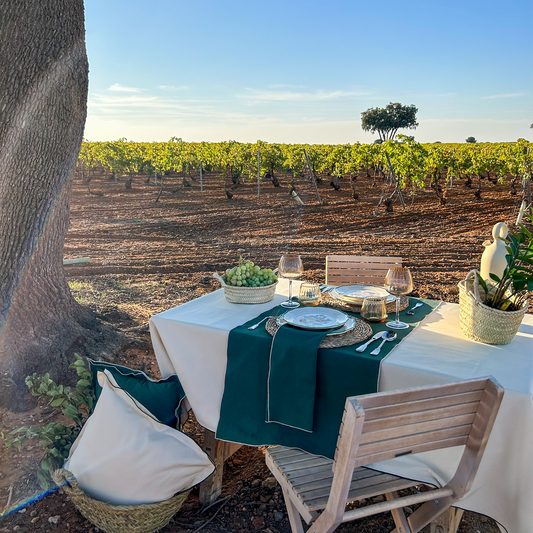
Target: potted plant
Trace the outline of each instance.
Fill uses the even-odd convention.
[[[465,281],[459,282],[460,310],[460,324],[465,335],[476,340],[491,344],[508,344],[513,339],[528,308],[528,296],[533,293],[533,234],[521,223],[518,230],[510,233],[506,238],[498,237],[505,242],[507,251],[506,258],[507,264],[500,278],[491,272],[489,280],[484,280],[476,270],[469,273]],[[533,216],[528,217],[533,223]]]

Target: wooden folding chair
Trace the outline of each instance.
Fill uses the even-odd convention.
[[[402,268],[402,258],[398,257],[383,257],[361,256],[337,255],[328,255],[326,258],[326,285],[333,285],[356,284],[368,284],[381,286],[384,282],[386,274],[390,268]]]
[[[347,398],[334,461],[296,449],[281,447],[267,449],[266,464],[281,485],[293,533],[304,533],[300,516],[311,526],[307,531],[311,533],[332,533],[341,523],[391,510],[396,526],[394,533],[416,533],[450,507],[470,489],[480,462],[504,393],[502,387],[490,377],[441,385],[387,392]],[[465,444],[465,449],[454,476],[446,486],[416,493],[399,498],[398,491],[420,485],[419,482],[365,468],[369,464],[401,456]],[[347,503],[372,497],[384,493],[386,501],[346,511]],[[426,502],[407,518],[401,507]]]

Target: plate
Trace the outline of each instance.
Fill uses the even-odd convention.
[[[389,303],[395,301],[395,297],[387,292],[384,288],[371,285],[366,285],[356,284],[354,285],[346,285],[337,287],[329,292],[331,296],[339,300],[351,303],[362,303],[365,297],[387,297],[386,303]]]
[[[350,317],[343,326],[342,326],[327,333],[326,336],[334,336],[343,334],[347,333],[351,331],[355,328],[356,322],[355,318]],[[276,321],[279,326],[281,326],[287,323],[283,318],[284,317],[279,317]]]
[[[316,330],[322,330],[336,328],[344,325],[348,320],[349,316],[340,311],[328,308],[308,309],[310,308],[298,308],[289,311],[283,315],[284,321],[293,326],[305,329]]]

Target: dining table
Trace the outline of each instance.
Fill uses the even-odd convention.
[[[531,533],[533,529],[533,515],[530,510],[532,500],[533,456],[531,452],[533,440],[533,315],[526,315],[515,337],[509,345],[488,345],[469,339],[462,333],[459,322],[459,306],[453,303],[433,302],[429,311],[420,321],[401,313],[400,319],[411,318],[412,327],[391,346],[389,352],[382,358],[370,389],[385,391],[491,376],[505,388],[505,394],[472,489],[456,504],[459,508],[484,514],[496,520],[501,530],[510,533]],[[251,436],[237,432],[231,439],[233,424],[238,425],[238,415],[232,423],[231,415],[224,415],[225,389],[228,385],[228,348],[232,331],[268,312],[287,298],[288,281],[280,278],[273,301],[262,304],[235,304],[227,302],[222,289],[213,292],[153,316],[150,320],[150,331],[157,362],[163,378],[176,374],[182,383],[187,400],[199,424],[205,428],[209,440],[203,444],[219,450],[216,483],[209,488],[211,495],[220,493],[222,478],[222,461],[242,444],[259,445],[281,444],[305,447],[305,437],[300,438],[295,428],[280,437],[281,442],[273,442],[278,434],[257,433]],[[462,451],[459,447],[399,458],[370,466],[379,470],[441,486],[453,475]],[[355,374],[351,356],[362,342],[345,349],[338,365],[352,365],[344,380],[349,384],[350,376]],[[342,414],[332,413],[333,427],[339,427]],[[333,357],[333,351],[321,350],[323,361]],[[319,410],[321,401],[328,401],[327,394],[317,398],[315,410]],[[253,363],[254,353],[252,347],[246,358]],[[224,424],[224,440],[218,435]],[[293,286],[297,294],[299,282],[294,281]],[[241,404],[248,404],[243,396]],[[316,453],[312,443],[310,452]]]

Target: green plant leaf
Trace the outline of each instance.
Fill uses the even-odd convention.
[[[76,387],[78,391],[88,388],[92,385],[91,384],[88,380],[82,379],[78,381]]]
[[[59,407],[65,402],[65,398],[60,397],[53,400],[49,405],[52,407]]]
[[[501,278],[497,276],[497,275],[493,273],[489,273],[489,277],[493,280],[499,283],[501,280]]]

